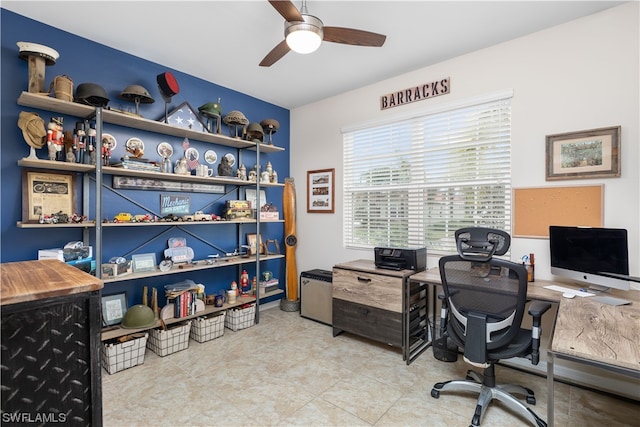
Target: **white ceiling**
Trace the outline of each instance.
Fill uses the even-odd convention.
[[[317,16],[328,26],[350,27],[388,35],[385,45],[379,48],[361,47],[324,42],[318,51],[306,56],[291,52],[268,69],[257,66],[263,57],[284,38],[284,20],[266,0],[206,1],[54,1],[3,1],[0,5],[6,9],[100,43],[286,108],[291,109],[454,57],[516,38],[624,3],[619,1],[352,1],[307,0],[308,13]],[[47,44],[36,37],[30,42]],[[293,3],[299,8],[302,2],[297,0]]]

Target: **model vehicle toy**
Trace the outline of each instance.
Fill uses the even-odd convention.
[[[248,219],[252,219],[253,215],[253,211],[250,209],[241,209],[231,208],[226,210],[224,215],[227,220]]]
[[[203,211],[197,211],[192,215],[186,215],[182,217],[184,221],[211,221],[213,220],[212,215],[204,213]]]
[[[178,216],[174,214],[168,214],[160,219],[160,221],[167,222],[172,222],[183,221],[183,218]]]
[[[76,223],[81,223],[88,219],[86,215],[81,215],[77,213],[75,213],[69,218],[69,222]]]
[[[125,212],[121,212],[114,216],[113,221],[117,223],[124,222],[131,222],[132,220],[132,215],[129,213]]]
[[[136,214],[138,215],[134,215],[132,219],[133,222],[151,222],[153,221],[153,217],[149,214]]]
[[[61,211],[58,211],[58,212],[52,215],[53,216],[57,218],[57,223],[65,223],[69,222],[69,215]]]
[[[90,246],[84,246],[84,243],[81,241],[73,241],[66,244],[63,249],[63,255],[65,262],[86,258],[90,256]]]
[[[61,211],[59,211],[50,215],[41,214],[39,218],[39,223],[43,224],[47,224],[68,223],[70,220],[69,215]]]
[[[251,202],[247,200],[227,200],[225,204],[225,209],[229,209],[233,208],[238,209],[251,209]]]
[[[55,217],[52,215],[47,215],[41,214],[39,218],[39,223],[42,224],[53,224],[57,223],[57,217]]]

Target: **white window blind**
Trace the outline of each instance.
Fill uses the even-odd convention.
[[[511,187],[510,156],[511,146],[511,96],[385,124],[343,132],[344,154],[344,209],[343,226],[345,247],[364,248],[379,246],[426,246],[429,253],[456,253],[453,237],[455,230],[467,226],[485,226],[510,231]]]

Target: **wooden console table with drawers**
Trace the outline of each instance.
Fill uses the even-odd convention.
[[[392,270],[377,268],[372,260],[357,260],[335,265],[333,271],[332,325],[334,337],[344,331],[397,347],[402,349],[403,358],[408,365],[430,345],[428,322],[428,306],[427,285],[409,283],[409,277],[416,272],[412,270]]]

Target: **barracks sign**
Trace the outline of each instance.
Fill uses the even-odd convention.
[[[416,86],[389,94],[384,95],[380,97],[380,109],[383,110],[398,106],[423,100],[450,93],[450,78],[448,77],[440,80]]]

